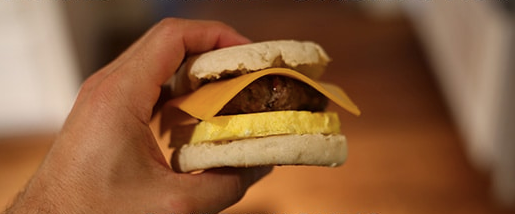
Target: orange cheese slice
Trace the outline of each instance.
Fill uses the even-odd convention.
[[[355,115],[360,115],[360,111],[358,108],[345,93],[344,91],[337,86],[326,83],[316,82],[296,71],[284,68],[271,68],[239,76],[235,78],[215,82],[207,84],[187,95],[173,99],[170,104],[178,108],[196,118],[203,120],[208,120],[213,117],[235,96],[248,85],[257,79],[266,75],[280,75],[290,77],[306,83],[313,87],[339,106],[345,109]]]

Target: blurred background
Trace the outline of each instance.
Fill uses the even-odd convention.
[[[71,106],[82,81],[115,57],[156,22],[165,17],[218,20],[227,23],[254,41],[282,39],[313,40],[322,45],[333,59],[322,79],[340,85],[362,109],[362,116],[355,117],[333,105],[328,108],[340,113],[343,133],[349,138],[349,160],[340,168],[294,167],[276,167],[272,174],[250,189],[242,201],[224,212],[231,213],[515,213],[515,117],[514,74],[513,70],[515,6],[511,1],[363,1],[311,0],[175,1],[110,0],[94,1],[43,1],[0,1],[0,210],[7,205],[35,171],[51,144],[55,133],[59,129]]]

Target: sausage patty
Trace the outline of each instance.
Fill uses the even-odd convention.
[[[248,113],[289,110],[323,111],[326,107],[328,103],[328,99],[322,94],[307,84],[298,80],[282,76],[274,75],[268,75],[260,78],[250,84],[236,95],[217,115],[228,115]]]

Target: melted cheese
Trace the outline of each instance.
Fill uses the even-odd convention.
[[[360,115],[360,111],[357,106],[353,103],[343,90],[337,86],[326,83],[316,82],[296,71],[284,68],[271,68],[256,72],[255,72],[230,79],[210,83],[203,86],[197,90],[187,95],[174,99],[170,104],[180,109],[194,117],[203,120],[209,120],[215,116],[227,103],[249,84],[261,77],[267,75],[281,75],[296,79],[310,85],[311,86],[323,94],[339,106],[345,109],[355,115]]]

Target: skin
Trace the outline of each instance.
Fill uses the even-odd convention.
[[[74,106],[57,138],[41,166],[5,214],[18,213],[137,213],[145,214],[170,213],[215,213],[221,211],[240,200],[249,187],[271,171],[271,167],[255,168],[227,168],[208,170],[200,174],[182,174],[173,172],[169,167],[157,144],[149,126],[153,110],[160,96],[161,87],[166,80],[170,78],[185,57],[218,48],[250,42],[231,28],[219,22],[182,20],[168,18],[158,23],[116,59],[86,80],[81,88]]]

